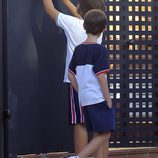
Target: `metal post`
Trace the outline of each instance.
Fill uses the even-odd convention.
[[[4,124],[3,133],[3,147],[4,151],[3,152],[3,156],[4,158],[8,158],[9,157],[8,148],[8,122],[10,114],[8,108],[8,47],[7,30],[7,0],[2,0],[2,57],[3,75],[2,81],[3,79],[3,126]]]

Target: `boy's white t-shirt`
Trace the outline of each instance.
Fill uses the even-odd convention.
[[[68,78],[68,70],[69,64],[72,58],[73,53],[76,46],[80,44],[86,40],[87,36],[86,32],[83,27],[83,19],[81,19],[68,15],[64,14],[59,12],[59,13],[56,20],[56,25],[62,28],[64,31],[67,38],[67,49],[66,60],[65,71],[64,78],[64,82],[70,82]],[[102,40],[102,34],[98,39],[98,43],[101,44]]]

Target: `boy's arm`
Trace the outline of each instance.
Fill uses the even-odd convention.
[[[62,0],[64,4],[70,11],[72,15],[78,18],[80,18],[82,17],[78,14],[76,6],[69,0]]]
[[[110,109],[111,107],[112,109],[112,103],[109,91],[108,84],[107,80],[105,76],[105,73],[100,73],[102,74],[97,75],[98,80],[101,87],[102,92],[105,99]]]
[[[71,74],[73,73],[69,71],[68,73],[68,77],[72,85],[77,92],[78,92],[78,86],[76,78],[74,74]]]
[[[46,12],[51,18],[55,23],[57,16],[59,12],[60,11],[56,10],[52,1],[53,0],[43,0],[44,7]]]

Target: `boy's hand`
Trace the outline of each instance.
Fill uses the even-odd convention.
[[[112,102],[111,98],[107,98],[109,99],[106,99],[107,104],[110,109],[112,108]]]

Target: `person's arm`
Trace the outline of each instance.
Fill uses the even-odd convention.
[[[52,1],[53,0],[43,0],[44,7],[46,12],[51,18],[55,23],[57,16],[59,12],[60,11],[56,10]]]
[[[98,80],[101,87],[102,92],[105,99],[110,109],[111,107],[112,109],[112,102],[109,91],[108,84],[107,80],[105,76],[105,73],[100,73],[102,74],[97,75]]]
[[[77,92],[78,92],[78,86],[77,81],[75,75],[71,72],[69,70],[68,75],[68,77],[72,85]]]
[[[80,18],[82,17],[78,14],[76,6],[69,0],[62,0],[64,4],[70,11],[72,15],[78,18]]]

